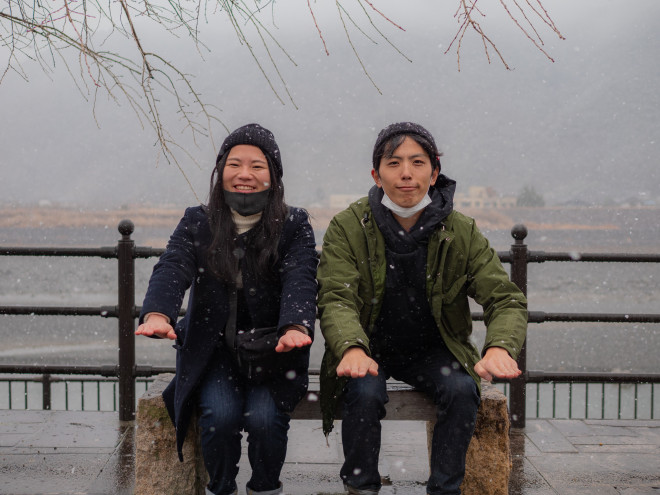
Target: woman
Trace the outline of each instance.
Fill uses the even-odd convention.
[[[237,494],[236,478],[241,451],[241,429],[248,433],[248,457],[253,471],[247,486],[247,494],[268,495],[282,493],[279,477],[285,459],[290,412],[305,394],[308,382],[309,349],[312,342],[316,311],[316,276],[317,259],[314,236],[306,211],[285,205],[282,181],[282,164],[279,149],[271,132],[257,124],[250,124],[233,131],[222,144],[211,179],[209,205],[188,208],[154,269],[143,305],[137,335],[167,338],[177,341],[176,375],[163,394],[170,415],[176,427],[179,458],[189,422],[196,406],[199,412],[204,462],[210,478],[206,493],[220,495]],[[279,367],[262,382],[253,382],[241,370],[224,336],[232,333],[234,320],[237,331],[276,326]],[[186,316],[174,326],[185,292],[190,288]],[[231,311],[231,293],[235,294],[235,310]]]

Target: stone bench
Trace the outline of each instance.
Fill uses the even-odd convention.
[[[184,462],[179,462],[176,450],[175,431],[167,413],[161,394],[172,378],[171,374],[159,375],[138,401],[136,442],[135,495],[169,494],[184,495],[204,495],[208,478],[203,464],[197,422],[192,420],[183,448]],[[482,385],[482,399],[478,414],[475,432],[468,450],[466,470],[461,492],[465,495],[507,495],[511,464],[509,433],[509,422],[506,399],[503,393],[493,385],[484,381]],[[388,386],[389,401],[385,420],[414,420],[425,421],[427,426],[427,445],[429,449],[435,418],[435,407],[427,396],[400,382],[390,382]],[[318,401],[318,377],[312,375],[307,400],[302,400],[290,417],[294,419],[321,420],[321,413]],[[319,434],[319,446],[323,445],[323,436]]]

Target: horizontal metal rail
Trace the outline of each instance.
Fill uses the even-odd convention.
[[[45,374],[70,375],[88,375],[92,376],[97,375],[107,377],[115,377],[119,376],[119,365],[103,365],[99,366],[79,365],[38,365],[16,364],[0,364],[0,374],[37,374],[41,375]],[[175,367],[143,365],[135,365],[133,374],[137,377],[149,377],[164,373],[175,373]]]
[[[660,323],[660,314],[626,313],[564,313],[536,311],[528,311],[528,322],[533,323],[556,322],[575,322],[630,323]],[[484,315],[480,312],[474,312],[470,315],[474,321],[484,321]]]
[[[529,311],[528,321],[531,323],[556,322],[580,322],[627,323],[660,323],[660,314],[646,314],[624,313],[613,314],[605,313],[560,313],[536,311]]]
[[[140,247],[134,247],[134,254],[135,258],[139,258],[144,259],[161,256],[165,252],[164,248]]]
[[[548,372],[542,371],[530,370],[525,372],[525,381],[529,383],[545,383],[549,382],[568,383],[599,383],[603,382],[612,383],[660,383],[660,373],[625,373],[603,372]]]
[[[118,374],[118,365],[112,365],[91,366],[87,365],[38,365],[16,364],[0,364],[0,374],[52,374],[75,375],[98,375],[106,377],[116,377]]]
[[[0,306],[0,314],[9,315],[35,315],[44,316],[48,315],[53,316],[99,316],[108,318],[118,316],[119,310],[117,306],[81,307],[76,307],[58,306],[54,307],[40,306]]]
[[[0,256],[38,256],[61,257],[94,257],[110,259],[118,258],[118,246],[92,248],[72,247],[32,247],[18,246],[16,247],[0,247]],[[134,258],[139,258],[144,259],[160,256],[165,250],[162,248],[140,247],[133,247]]]
[[[119,306],[113,306],[79,307],[53,306],[0,306],[0,315],[26,315],[30,316],[34,315],[45,316],[49,315],[54,316],[91,316],[114,317],[118,317],[119,313]],[[134,318],[138,318],[141,311],[141,306],[133,306],[132,314]],[[179,316],[184,316],[187,311],[183,307],[179,312]]]
[[[116,245],[109,247],[89,248],[67,247],[0,247],[0,255],[9,256],[38,256],[61,257],[96,257],[110,259],[118,257],[118,250]]]
[[[544,251],[528,251],[527,259],[528,263],[542,263],[547,261],[562,262],[610,262],[623,263],[627,262],[632,263],[656,263],[660,262],[660,254],[611,253],[591,253],[569,252],[560,252],[548,253]]]
[[[639,254],[631,253],[609,253],[565,252],[527,251],[527,263],[533,263],[556,262],[601,262],[605,263],[610,262],[623,263],[627,262],[632,263],[656,263],[660,262],[660,254],[652,254],[643,253]],[[503,263],[512,263],[512,254],[507,251],[497,251],[498,256]]]
[[[532,323],[555,322],[574,322],[633,323],[660,323],[660,314],[644,313],[566,313],[535,311],[528,311],[528,322]],[[35,306],[0,306],[0,314],[10,315],[69,316],[99,316],[109,318],[118,316],[119,310],[117,306],[82,307],[75,307],[57,306],[53,307]],[[474,312],[470,315],[474,321],[483,321],[484,317],[482,312]],[[141,308],[137,305],[132,313],[135,318],[139,316]],[[181,309],[180,316],[185,315],[185,309]]]

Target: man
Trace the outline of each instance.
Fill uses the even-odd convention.
[[[386,379],[391,376],[429,393],[437,407],[437,421],[432,440],[431,471],[426,490],[429,495],[460,494],[468,445],[473,434],[480,397],[480,379],[515,378],[521,373],[515,360],[523,344],[527,325],[526,299],[505,272],[496,253],[476,227],[474,220],[452,209],[456,182],[441,174],[440,155],[432,135],[420,125],[408,122],[392,124],[379,133],[374,149],[372,176],[375,183],[368,195],[334,217],[325,235],[318,274],[320,323],[326,344],[321,373],[321,402],[326,436],[331,430],[338,401],[344,399],[342,437],[345,459],[340,475],[349,494],[378,494],[381,485],[378,464],[381,437],[380,421],[385,415]],[[487,333],[481,355],[470,341],[472,328],[468,295],[483,307]]]

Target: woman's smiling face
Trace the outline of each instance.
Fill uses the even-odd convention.
[[[271,182],[270,171],[266,157],[260,148],[255,146],[242,144],[235,146],[229,151],[223,171],[222,179],[224,190],[233,192],[248,193],[260,192],[270,188]]]

